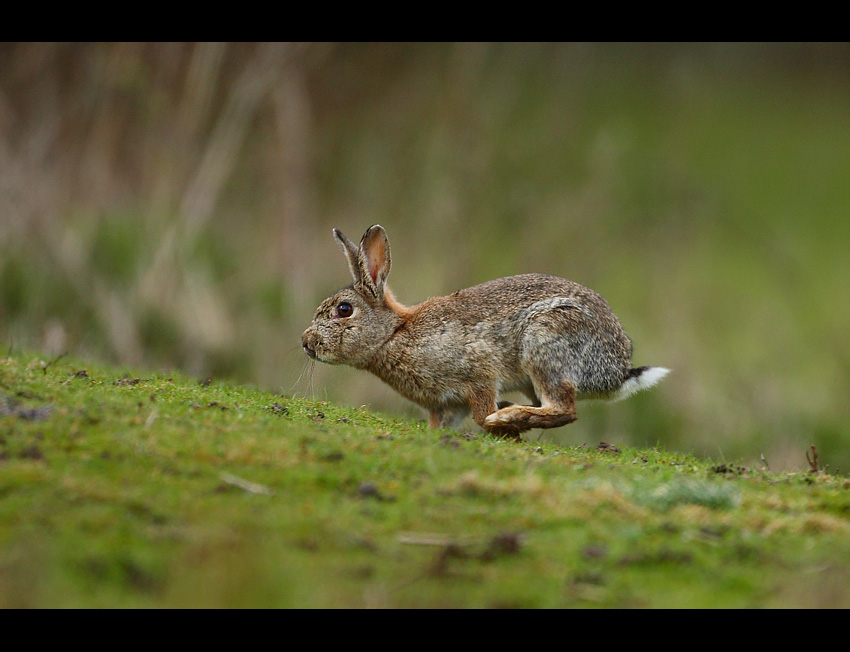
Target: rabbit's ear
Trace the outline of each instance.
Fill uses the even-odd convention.
[[[361,241],[359,251],[360,281],[377,299],[383,296],[385,283],[390,271],[391,266],[390,245],[385,230],[379,225],[372,225],[365,233]]]
[[[359,263],[359,248],[351,241],[338,229],[334,228],[333,235],[340,245],[347,259],[350,271],[355,285],[361,283],[361,275]]]

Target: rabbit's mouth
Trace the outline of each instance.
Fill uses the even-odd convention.
[[[307,356],[313,359],[317,359],[317,355],[315,347],[318,339],[314,331],[309,327],[302,335],[302,346]]]
[[[328,347],[320,335],[313,329],[308,329],[302,336],[302,347],[305,353],[310,359],[329,364],[339,364],[332,352],[328,350]]]

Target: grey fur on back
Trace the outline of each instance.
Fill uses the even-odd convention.
[[[498,363],[508,376],[502,384],[503,392],[525,387],[522,363],[523,355],[543,355],[560,361],[564,366],[564,377],[576,384],[580,394],[598,397],[616,390],[629,372],[632,344],[606,300],[594,291],[574,282],[545,274],[524,274],[494,280],[425,302],[429,310],[423,311],[407,326],[407,337],[389,345],[413,354],[409,349],[417,349],[424,359],[416,361],[429,367],[429,361],[439,361],[440,368],[457,382],[462,382],[464,375]],[[463,365],[458,359],[455,343],[462,343],[468,358]]]

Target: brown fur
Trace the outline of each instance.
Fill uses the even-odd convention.
[[[540,274],[528,274],[498,279],[409,307],[399,302],[385,284],[391,265],[389,242],[382,227],[375,225],[365,232],[359,248],[337,230],[333,233],[347,258],[354,283],[321,303],[311,324],[301,337],[307,355],[332,364],[346,364],[372,372],[408,399],[429,410],[429,427],[456,427],[469,412],[478,425],[495,434],[514,437],[531,428],[555,428],[576,421],[576,399],[614,396],[630,377],[637,383],[642,370],[631,369],[632,344],[605,299],[591,289],[561,278]],[[497,404],[500,394],[517,390],[529,397],[531,405]],[[351,316],[341,317],[338,308],[344,302],[355,308]]]

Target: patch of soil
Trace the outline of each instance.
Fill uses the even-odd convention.
[[[45,419],[49,417],[53,410],[52,406],[30,407],[23,406],[13,398],[7,395],[0,394],[0,416],[10,416],[26,420],[37,421]]]

